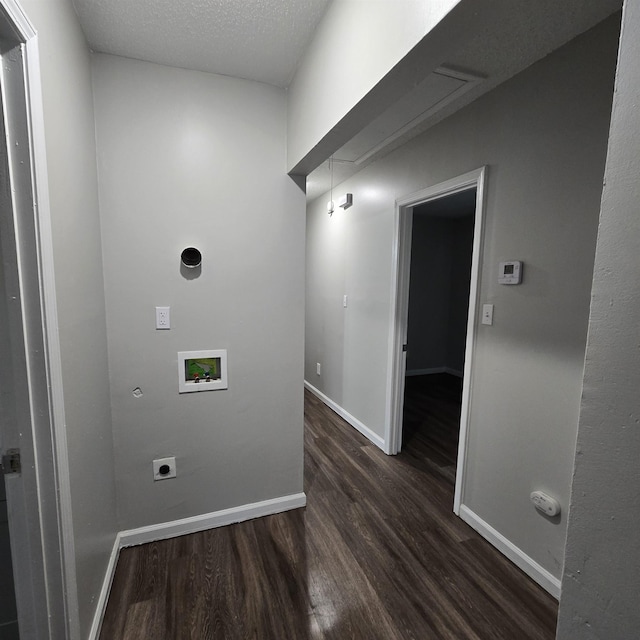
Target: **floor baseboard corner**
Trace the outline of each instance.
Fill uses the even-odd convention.
[[[287,495],[204,514],[124,531],[119,533],[121,547],[129,547],[188,534],[237,523],[256,518],[271,515],[306,506],[306,494],[302,493]]]
[[[463,503],[460,507],[460,517],[498,550],[523,571],[551,595],[559,601],[561,590],[561,581],[501,534],[466,506]]]
[[[377,434],[363,423],[348,412],[318,389],[305,380],[304,385],[309,391],[323,402],[332,410],[358,431],[380,449],[386,452],[386,440]]]
[[[98,640],[100,633],[103,619],[105,614],[109,596],[113,582],[114,577],[121,546],[120,533],[118,533],[115,538],[113,546],[106,569],[102,587],[99,594],[92,623],[87,640]]]

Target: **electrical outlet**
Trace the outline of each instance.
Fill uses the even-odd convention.
[[[316,368],[316,372],[319,377],[321,374],[321,364],[319,363],[317,363]]]
[[[162,480],[170,478],[175,478],[177,473],[176,466],[176,460],[174,456],[153,460],[153,473],[154,481]]]
[[[166,330],[170,329],[170,307],[156,307],[156,330]]]

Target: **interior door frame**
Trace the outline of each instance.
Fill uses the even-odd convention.
[[[53,262],[53,248],[51,227],[38,38],[34,28],[16,0],[0,0],[0,29],[3,37],[2,82],[6,144],[11,196],[2,223],[6,232],[3,241],[5,266],[10,272],[12,291],[7,293],[12,344],[12,364],[25,368],[19,374],[24,383],[17,391],[22,397],[15,411],[18,429],[7,429],[12,438],[19,431],[23,462],[21,477],[7,477],[7,494],[19,627],[22,640],[45,638],[75,640],[80,638],[70,483]]]
[[[401,451],[406,361],[405,349],[408,323],[410,267],[413,211],[415,206],[474,188],[476,189],[476,203],[467,327],[460,427],[454,502],[453,511],[458,515],[462,504],[468,436],[470,425],[470,407],[472,391],[472,376],[476,337],[479,317],[479,295],[483,245],[486,183],[489,168],[485,166],[478,169],[410,194],[397,200],[395,208],[393,253],[392,262],[392,302],[388,359],[387,414],[385,429],[385,452],[393,456]]]

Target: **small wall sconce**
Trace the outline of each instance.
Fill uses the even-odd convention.
[[[352,206],[353,202],[353,197],[351,193],[346,193],[345,195],[340,197],[338,201],[338,205],[345,210]]]

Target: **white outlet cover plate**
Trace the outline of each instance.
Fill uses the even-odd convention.
[[[157,459],[153,460],[153,473],[154,481],[167,479],[176,477],[176,461],[175,457],[167,457],[165,458]],[[168,465],[170,469],[169,473],[165,474],[164,475],[160,473],[160,468],[164,465]]]
[[[156,330],[170,330],[170,307],[166,306],[164,307],[156,307]]]

